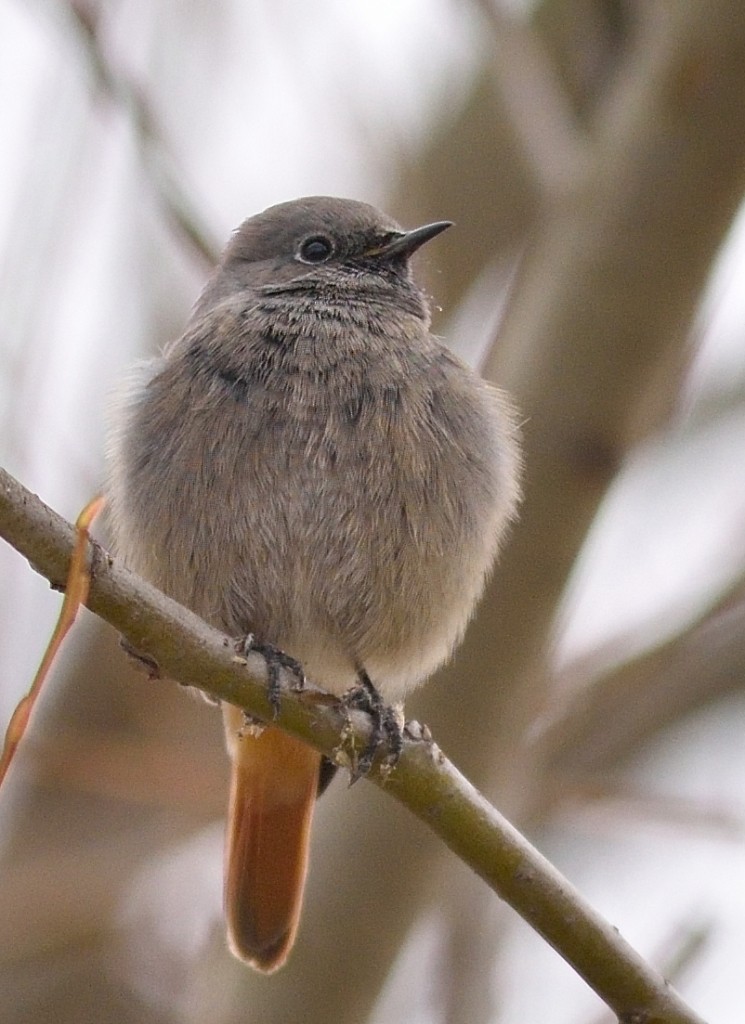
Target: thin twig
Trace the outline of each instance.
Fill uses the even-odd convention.
[[[81,0],[65,0],[96,80],[106,95],[126,112],[129,118],[145,171],[168,220],[206,269],[213,269],[219,258],[219,248],[180,179],[175,162],[168,150],[164,132],[149,100],[137,83],[112,66],[101,43],[98,28],[98,12],[92,5]]]
[[[627,660],[602,669],[624,650],[625,635],[567,666],[556,681],[556,691],[565,695],[556,718],[548,722],[536,741],[542,748],[540,754],[555,777],[592,778],[650,737],[669,724],[719,698],[742,690],[745,654],[745,577],[740,576],[693,622],[680,633]],[[549,798],[559,795],[555,788]]]
[[[702,1024],[701,1020],[666,983],[535,849],[485,800],[430,741],[409,739],[392,774],[373,767],[369,778],[398,799],[424,822],[561,954],[624,1022],[642,1021],[646,1024]],[[169,676],[237,706],[266,721],[273,713],[265,691],[266,666],[260,654],[237,657],[233,641],[122,567],[97,545],[92,543],[89,608],[120,630],[137,649],[148,653]],[[33,567],[58,587],[63,586],[75,538],[75,529],[4,471],[0,469],[0,534],[31,562]],[[366,715],[342,712],[337,702],[324,702],[320,690],[299,691],[286,687],[276,724],[337,760],[340,748],[363,749],[371,730]]]

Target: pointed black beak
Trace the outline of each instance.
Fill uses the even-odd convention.
[[[389,241],[368,251],[365,255],[372,256],[377,256],[387,259],[402,256],[410,256],[423,245],[454,224],[449,221],[441,221],[428,224],[396,235]]]

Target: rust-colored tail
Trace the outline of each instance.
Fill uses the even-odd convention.
[[[229,946],[235,955],[259,970],[270,973],[283,965],[292,947],[299,922],[307,865],[311,822],[318,786],[320,755],[306,745],[269,726],[257,737],[238,735],[244,718],[241,711],[229,705],[223,705],[228,748],[232,761],[232,777],[226,839],[224,897]]]

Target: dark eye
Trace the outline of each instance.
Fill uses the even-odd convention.
[[[315,264],[324,262],[332,256],[334,251],[334,246],[332,241],[324,236],[319,235],[307,238],[301,244],[298,251],[299,258],[304,262],[311,264]]]

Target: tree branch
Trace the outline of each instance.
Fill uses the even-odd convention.
[[[190,198],[165,141],[165,135],[152,106],[142,89],[125,75],[116,71],[106,57],[99,35],[99,11],[84,0],[63,0],[69,11],[96,81],[105,94],[124,111],[130,122],[144,170],[150,181],[157,199],[170,224],[207,271],[211,271],[218,260],[220,251],[196,206]]]
[[[527,841],[465,779],[433,743],[408,738],[396,768],[388,777],[377,764],[370,774],[371,780],[402,802],[536,929],[576,970],[622,1020],[648,1024],[701,1024],[701,1020],[666,983]],[[122,632],[137,649],[147,652],[169,676],[243,708],[264,721],[272,717],[265,686],[266,668],[262,655],[237,656],[233,641],[116,563],[100,546],[92,542],[89,608]],[[57,588],[63,587],[75,537],[75,529],[0,468],[0,534]],[[369,737],[369,724],[363,714],[347,714],[335,700],[331,705],[313,687],[301,692],[285,687],[276,724],[338,761],[344,761],[350,740],[358,750]]]
[[[567,694],[557,718],[548,725],[540,739],[541,753],[551,777],[566,775],[589,777],[605,771],[649,738],[693,710],[742,688],[745,663],[745,578],[739,577],[686,629],[629,660],[618,662],[604,671],[597,668],[599,662],[608,661],[610,653],[623,651],[625,639],[622,635],[605,647],[567,666],[556,681],[556,691]]]

